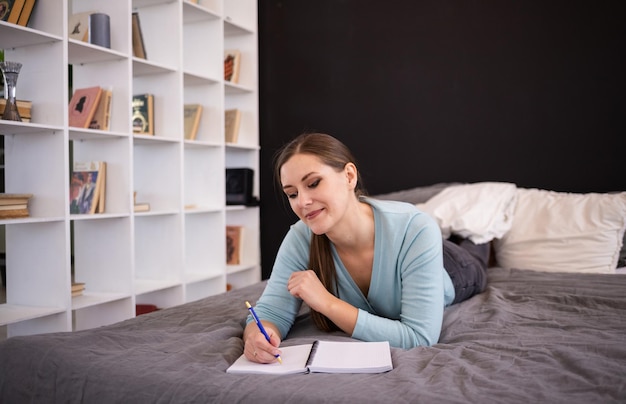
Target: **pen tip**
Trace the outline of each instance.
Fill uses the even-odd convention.
[[[281,357],[279,356],[278,355],[277,360],[282,366],[282,362],[283,364]]]
[[[247,308],[249,308],[247,309],[251,308],[251,306],[249,302],[247,300],[245,303]]]

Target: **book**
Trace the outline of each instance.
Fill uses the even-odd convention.
[[[72,282],[71,287],[71,291],[72,297],[78,296],[82,295],[85,289],[85,283],[76,282]]]
[[[150,204],[147,202],[140,202],[134,204],[134,212],[145,212],[150,211]]]
[[[234,49],[230,49],[224,51],[224,80],[234,84],[238,84],[239,80],[239,76],[241,59],[241,54],[239,50]]]
[[[374,342],[346,341],[320,341],[313,343],[279,348],[282,352],[281,357],[283,363],[261,364],[250,361],[243,354],[227,369],[227,373],[238,374],[267,374],[280,375],[300,373],[383,373],[393,369],[390,347],[388,341]]]
[[[25,0],[25,2],[21,12],[18,20],[18,24],[22,26],[27,26],[33,11],[36,1],[37,0]]]
[[[32,101],[22,100],[16,100],[18,112],[23,121],[30,120],[31,116],[32,106]],[[0,96],[0,116],[4,110],[6,106],[6,99]]]
[[[9,210],[22,209],[26,209],[28,208],[28,204],[26,203],[22,204],[14,204],[0,205],[0,211]]]
[[[150,211],[150,204],[147,202],[137,202],[137,194],[136,190],[133,194],[133,199],[134,209],[133,207],[134,212],[145,212]]]
[[[141,28],[140,20],[138,12],[132,12],[132,38],[133,56],[144,59],[147,59],[146,49]]]
[[[0,206],[9,205],[20,205],[27,204],[30,199],[34,195],[29,193],[23,194],[0,193]]]
[[[104,175],[99,175],[105,171],[101,169],[104,162],[96,161],[88,162],[74,162],[70,183],[70,213],[75,214],[92,214],[96,213],[97,206],[99,201],[101,189],[100,189]]]
[[[138,94],[133,96],[132,105],[133,115],[132,113],[133,132],[136,134],[154,135],[154,96],[151,94]]]
[[[195,140],[197,133],[201,116],[203,110],[203,106],[199,104],[184,104],[184,133],[185,139],[190,140]]]
[[[234,226],[230,225],[226,227],[226,242],[227,260],[226,258],[227,265],[239,265],[241,262],[241,250],[243,231],[243,226]]]
[[[0,20],[5,21],[7,21],[11,12],[15,0],[0,0]]]
[[[107,89],[103,89],[101,96],[93,116],[90,122],[89,127],[91,129],[96,129],[106,131],[108,131],[110,127],[110,115],[111,109],[112,91]]]
[[[88,128],[94,115],[102,93],[102,88],[98,86],[76,89],[70,101],[69,108],[69,126],[81,128]]]
[[[85,42],[89,42],[89,25],[90,15],[94,13],[94,11],[87,11],[73,14],[69,16],[68,23],[68,35],[70,39],[72,39]]]
[[[230,109],[225,111],[225,143],[237,143],[238,139],[241,117],[241,111],[238,109]]]
[[[98,188],[97,192],[98,198],[96,209],[97,213],[104,213],[105,211],[106,182],[106,178],[107,164],[105,161],[100,162],[99,183],[97,184]]]
[[[6,21],[10,23],[17,24],[19,17],[20,14],[24,5],[25,0],[14,0],[7,18]]]
[[[28,208],[18,207],[17,207],[10,209],[0,210],[0,219],[5,219],[20,218],[29,217],[29,212]]]

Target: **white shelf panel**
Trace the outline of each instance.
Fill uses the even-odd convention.
[[[153,292],[171,288],[174,287],[181,286],[180,282],[169,280],[150,280],[143,279],[139,280],[135,280],[134,289],[136,295],[140,295]]]
[[[89,292],[85,291],[83,295],[79,296],[72,297],[72,310],[77,310],[98,305],[110,302],[127,298],[131,296],[130,294],[114,293],[101,293]]]
[[[0,120],[0,134],[7,136],[8,135],[28,135],[30,134],[37,135],[55,133],[63,133],[64,128],[59,126],[52,126],[33,123],[26,123],[10,121]]]
[[[224,275],[220,273],[214,274],[210,274],[195,272],[189,272],[185,274],[185,283],[188,284],[196,283],[201,282],[217,279],[223,276]]]
[[[121,52],[84,42],[71,39],[68,42],[69,64],[84,64],[95,63],[127,59],[127,55],[122,53]]]
[[[63,38],[32,29],[30,28],[8,23],[0,20],[0,48],[7,49],[44,44],[55,42],[60,42]]]
[[[240,265],[227,265],[227,272],[229,275],[254,269],[257,267],[257,264],[242,264]]]
[[[0,326],[6,325],[22,321],[30,320],[55,314],[63,313],[65,309],[57,307],[40,307],[19,305],[7,304],[2,304],[0,307]]]

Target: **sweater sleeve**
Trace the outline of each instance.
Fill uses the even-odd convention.
[[[397,268],[382,268],[386,274],[397,271],[400,281],[390,286],[390,292],[401,295],[399,319],[389,319],[360,309],[353,334],[354,338],[369,341],[388,340],[392,346],[408,349],[417,346],[429,346],[438,342],[441,331],[445,303],[446,274],[443,265],[441,233],[436,223],[424,213],[413,217],[408,224],[399,250],[388,245],[388,253],[398,253]]]
[[[264,291],[256,304],[255,310],[259,318],[270,322],[277,326],[281,335],[281,339],[285,338],[294,322],[303,301],[291,295],[287,288],[287,282],[294,271],[306,270],[308,265],[310,232],[300,221],[290,228],[279,248],[271,274],[266,287]],[[247,323],[253,320],[248,317]]]

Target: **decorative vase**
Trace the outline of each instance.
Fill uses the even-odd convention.
[[[2,118],[3,120],[22,121],[18,111],[16,96],[16,85],[18,77],[22,64],[18,62],[4,61],[0,63],[0,67],[5,79],[5,92],[6,104]]]

